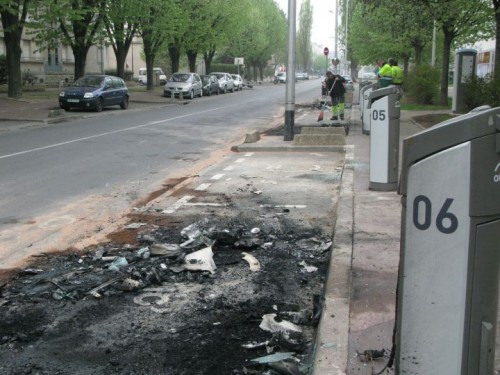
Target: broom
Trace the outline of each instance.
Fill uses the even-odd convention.
[[[317,121],[319,121],[317,122],[323,121],[324,115],[324,110],[325,106],[323,101],[322,103],[320,113],[319,113]]]
[[[317,122],[323,121],[324,117],[324,113],[326,98],[325,99],[325,100],[322,104],[320,112],[318,116]],[[328,92],[326,96],[327,97],[329,96],[335,85],[337,81],[336,79],[334,82],[334,83],[331,88]]]

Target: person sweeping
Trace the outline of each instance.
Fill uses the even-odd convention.
[[[329,70],[326,75],[326,81],[325,79],[326,88],[331,99],[332,104],[331,108],[332,112],[332,116],[329,120],[344,120],[345,102],[345,89],[344,85],[346,81],[341,75],[334,74]]]

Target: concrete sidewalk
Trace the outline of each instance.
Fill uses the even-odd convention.
[[[392,345],[399,252],[401,213],[400,196],[395,192],[369,191],[369,136],[362,134],[359,106],[355,104],[346,114],[347,121],[351,124],[345,146],[301,146],[308,151],[313,150],[342,149],[345,154],[333,236],[333,245],[324,297],[324,305],[316,343],[314,375],[338,375],[342,374],[357,375],[371,374],[381,370],[387,362]],[[291,142],[284,142],[282,137],[264,137],[255,144],[243,144],[238,147],[239,151],[298,151]],[[412,120],[408,112],[403,111],[400,123],[400,139],[424,129]],[[318,110],[305,110],[295,124],[298,129],[308,126],[320,127],[316,120]],[[383,350],[388,356],[372,362],[366,362],[356,353],[368,350]]]

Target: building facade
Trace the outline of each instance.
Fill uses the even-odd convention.
[[[34,39],[34,35],[30,33],[29,29],[25,27],[21,39],[21,68],[24,84],[28,83],[39,83],[44,84],[48,87],[55,87],[63,85],[66,82],[72,82],[74,78],[75,59],[71,46],[60,44],[57,48],[41,50]],[[90,48],[87,56],[85,73],[96,73],[101,74],[105,72],[109,52],[114,56],[112,49],[94,46]],[[6,48],[2,26],[0,25],[0,55],[6,55]]]

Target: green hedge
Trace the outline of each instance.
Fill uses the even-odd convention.
[[[484,77],[473,77],[463,85],[463,94],[464,103],[468,110],[470,110],[483,105],[489,105],[492,107],[496,107],[500,106],[500,80],[494,80],[490,78],[492,77],[488,75]]]
[[[405,92],[405,96],[415,103],[428,105],[433,104],[437,104],[439,96],[440,78],[440,71],[437,69],[429,65],[421,65],[416,67],[404,77],[403,88]]]
[[[231,74],[238,74],[238,70],[238,66],[233,64],[221,64],[217,63],[217,64],[212,63],[211,66],[211,72],[207,72],[207,73],[216,72],[225,72]],[[242,68],[240,65],[240,72],[239,74],[242,74]]]

